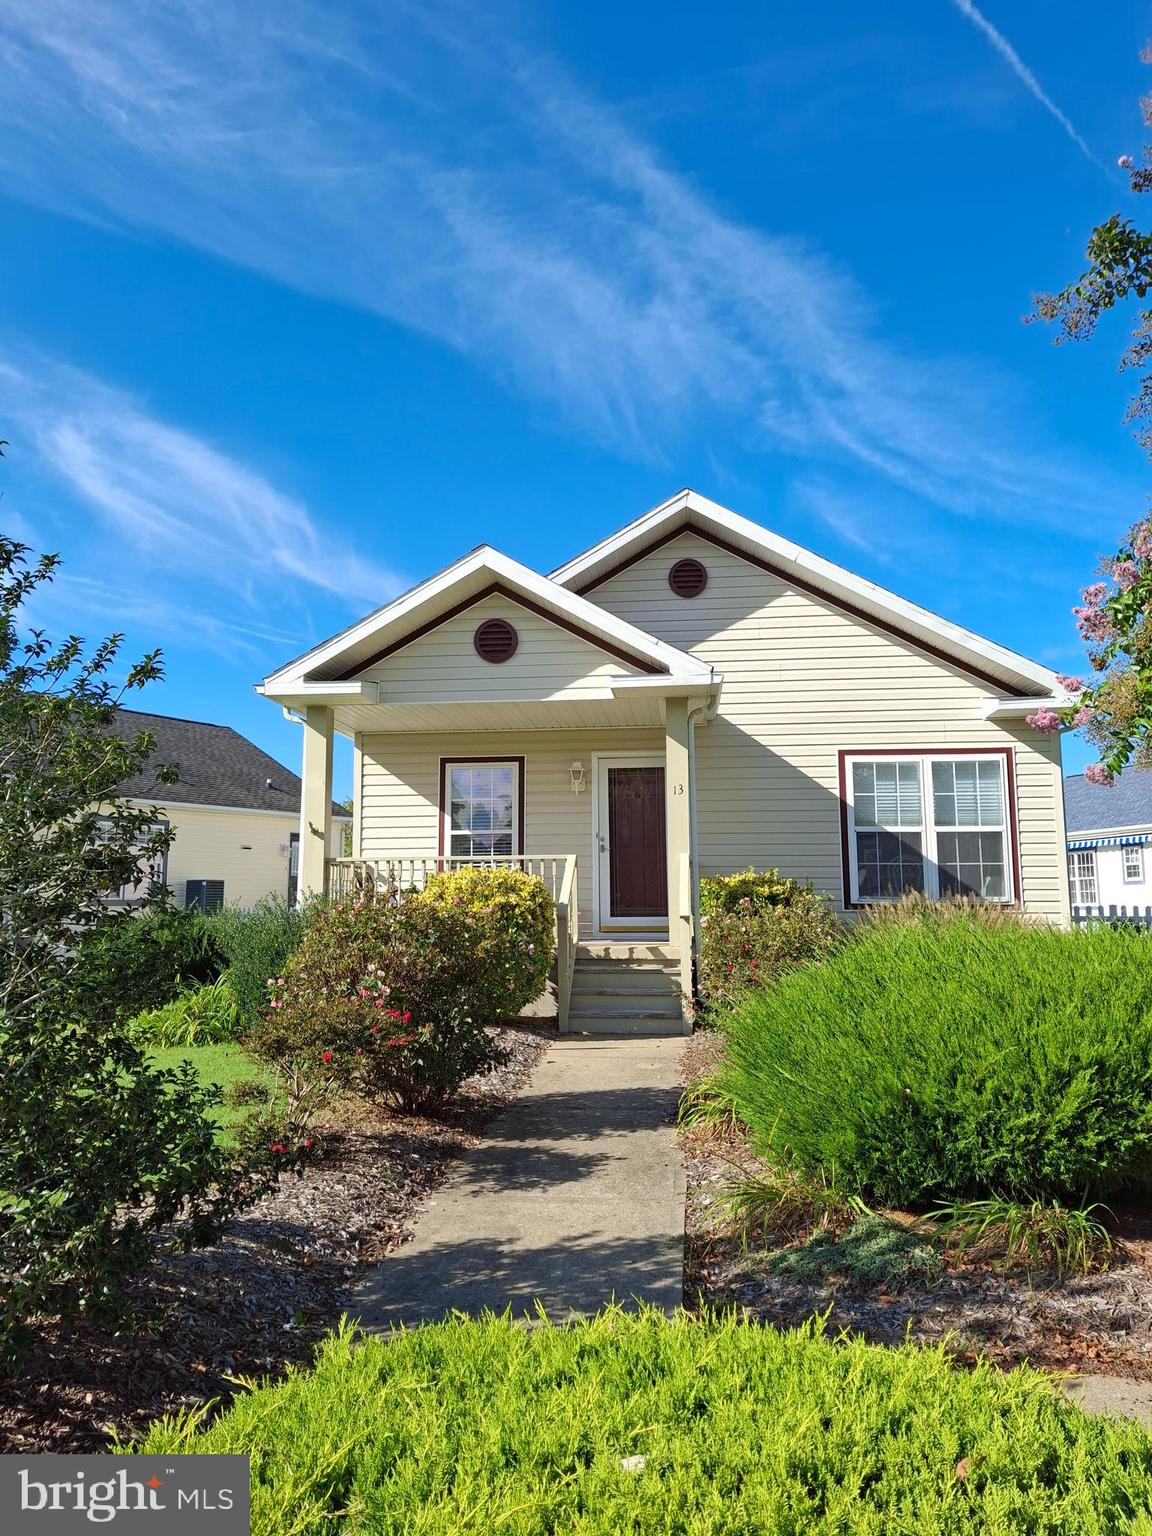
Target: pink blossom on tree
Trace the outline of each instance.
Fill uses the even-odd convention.
[[[1061,728],[1062,722],[1061,715],[1051,709],[1043,708],[1027,717],[1027,724],[1033,729],[1045,734],[1057,733]]]
[[[1099,762],[1088,765],[1084,771],[1084,776],[1087,781],[1094,784],[1107,787],[1111,786],[1115,780],[1112,773],[1104,763]]]
[[[1060,675],[1057,680],[1061,687],[1068,693],[1079,693],[1083,691],[1085,685],[1084,679],[1079,676],[1074,676]]]

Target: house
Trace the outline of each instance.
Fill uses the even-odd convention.
[[[157,785],[150,769],[118,786],[116,798],[160,809],[162,825],[172,827],[174,835],[162,867],[151,876],[169,887],[177,904],[211,909],[227,904],[248,907],[269,894],[294,900],[300,835],[301,779],[232,728],[120,708],[113,728],[126,739],[145,729],[157,740],[152,763],[179,765],[179,780],[173,785]],[[342,852],[343,829],[351,819],[342,807],[331,804],[327,848],[331,856]],[[121,890],[119,899],[131,901],[134,890]]]
[[[1152,874],[1148,844],[1152,842],[1152,771],[1127,767],[1110,787],[1090,783],[1081,775],[1067,776],[1064,788],[1069,883],[1072,909],[1145,908],[1152,904]]]
[[[1061,924],[1068,921],[1059,740],[1028,727],[1027,715],[1068,701],[1053,672],[896,596],[687,489],[545,576],[485,545],[268,676],[258,690],[304,720],[302,885],[313,890],[348,873],[328,863],[332,732],[354,740],[353,858],[376,877],[414,879],[446,860],[508,858],[535,863],[558,894],[558,986],[561,1027],[607,1026],[646,1013],[623,997],[643,980],[607,971],[614,961],[672,969],[684,994],[691,993],[700,877],[756,865],[811,881],[846,911],[908,891],[975,893]]]

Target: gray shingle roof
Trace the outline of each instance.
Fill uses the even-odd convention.
[[[175,804],[206,805],[299,813],[301,786],[299,777],[230,727],[119,708],[113,730],[125,740],[143,729],[151,732],[157,741],[151,763],[179,765],[179,783],[159,786],[149,769],[117,786],[116,796],[148,799],[160,805]],[[347,811],[334,803],[332,814],[347,818]]]
[[[1065,776],[1064,795],[1067,830],[1071,833],[1082,831],[1124,827],[1152,827],[1152,770],[1128,767],[1119,776],[1112,787],[1090,784],[1081,774]]]

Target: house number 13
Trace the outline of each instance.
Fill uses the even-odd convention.
[[[672,786],[672,794],[675,796],[682,796],[684,793],[684,785],[681,783],[677,783]]]

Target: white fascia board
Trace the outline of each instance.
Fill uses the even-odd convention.
[[[1069,843],[1090,838],[1118,837],[1129,835],[1143,835],[1152,834],[1152,824],[1146,823],[1126,826],[1082,829],[1066,829],[1066,839]]]
[[[312,704],[328,704],[334,707],[351,703],[375,704],[379,702],[379,684],[371,680],[354,680],[347,682],[330,681],[310,682],[299,679],[276,686],[274,677],[254,686],[256,693],[280,703],[302,708]]]
[[[1040,709],[1062,710],[1078,703],[1078,695],[1070,694],[1057,685],[1052,694],[1028,698],[1010,697],[987,697],[983,702],[982,710],[983,718],[992,720],[1030,715]]]
[[[708,675],[707,665],[561,586],[491,547],[483,546],[404,595],[266,678],[260,691],[278,699],[290,692],[296,694],[306,673],[371,639],[373,635],[388,626],[401,625],[406,618],[418,619],[427,608],[429,618],[434,619],[437,600],[449,598],[454,589],[480,575],[489,576],[579,624],[583,628],[676,673]],[[310,687],[329,691],[342,685],[314,683]]]
[[[679,520],[684,513],[695,514],[704,523],[742,539],[786,571],[790,567],[835,598],[838,593],[846,600],[862,599],[908,630],[913,641],[919,631],[966,657],[987,662],[1032,681],[1048,696],[1062,692],[1055,672],[891,592],[689,489],[685,490],[551,573],[550,580],[566,586],[577,583],[585,572],[602,561],[625,556],[632,549],[648,542],[666,525]],[[691,522],[685,524],[685,532],[691,532]]]
[[[707,677],[663,676],[650,676],[630,678],[611,678],[608,684],[612,694],[655,693],[661,696],[674,697],[714,692],[718,694],[723,682],[723,674],[714,673]]]

